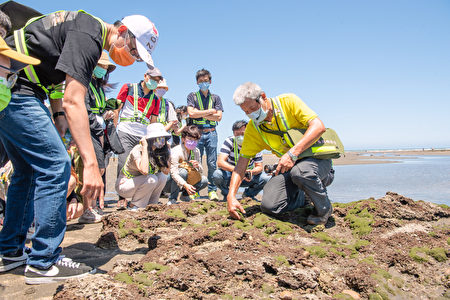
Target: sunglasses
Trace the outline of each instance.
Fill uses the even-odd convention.
[[[14,86],[16,82],[18,77],[18,72],[19,74],[20,70],[16,70],[0,65],[0,69],[1,68],[10,72],[9,73],[6,77],[7,81],[6,86],[9,90],[10,89]]]

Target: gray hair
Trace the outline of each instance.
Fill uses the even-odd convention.
[[[235,91],[233,95],[233,99],[236,105],[241,105],[247,99],[257,100],[261,95],[263,92],[260,86],[255,83],[251,82],[246,82],[238,87]]]

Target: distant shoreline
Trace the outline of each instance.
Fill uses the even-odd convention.
[[[450,150],[444,150],[424,149],[422,150],[382,150],[352,151],[346,152],[344,156],[333,160],[333,165],[347,165],[370,164],[398,163],[407,157],[409,159],[414,158],[414,156],[424,156],[433,155],[450,156]],[[263,164],[273,164],[278,162],[278,158],[272,154],[263,154]]]

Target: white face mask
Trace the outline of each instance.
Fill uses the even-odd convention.
[[[265,111],[262,107],[262,103],[260,107],[260,108],[252,113],[246,114],[250,119],[252,119],[257,126],[261,124],[267,116],[268,112],[269,111]]]
[[[157,88],[155,91],[155,93],[159,99],[160,98],[163,97],[167,91],[166,89],[162,88]]]

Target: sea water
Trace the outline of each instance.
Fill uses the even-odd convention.
[[[450,156],[400,156],[393,156],[392,159],[401,162],[395,163],[369,164],[353,165],[344,165],[334,166],[336,172],[334,182],[328,188],[328,192],[330,199],[334,202],[340,202],[344,203],[368,198],[372,197],[376,199],[384,196],[387,191],[391,191],[416,200],[422,200],[442,204],[450,205]]]

